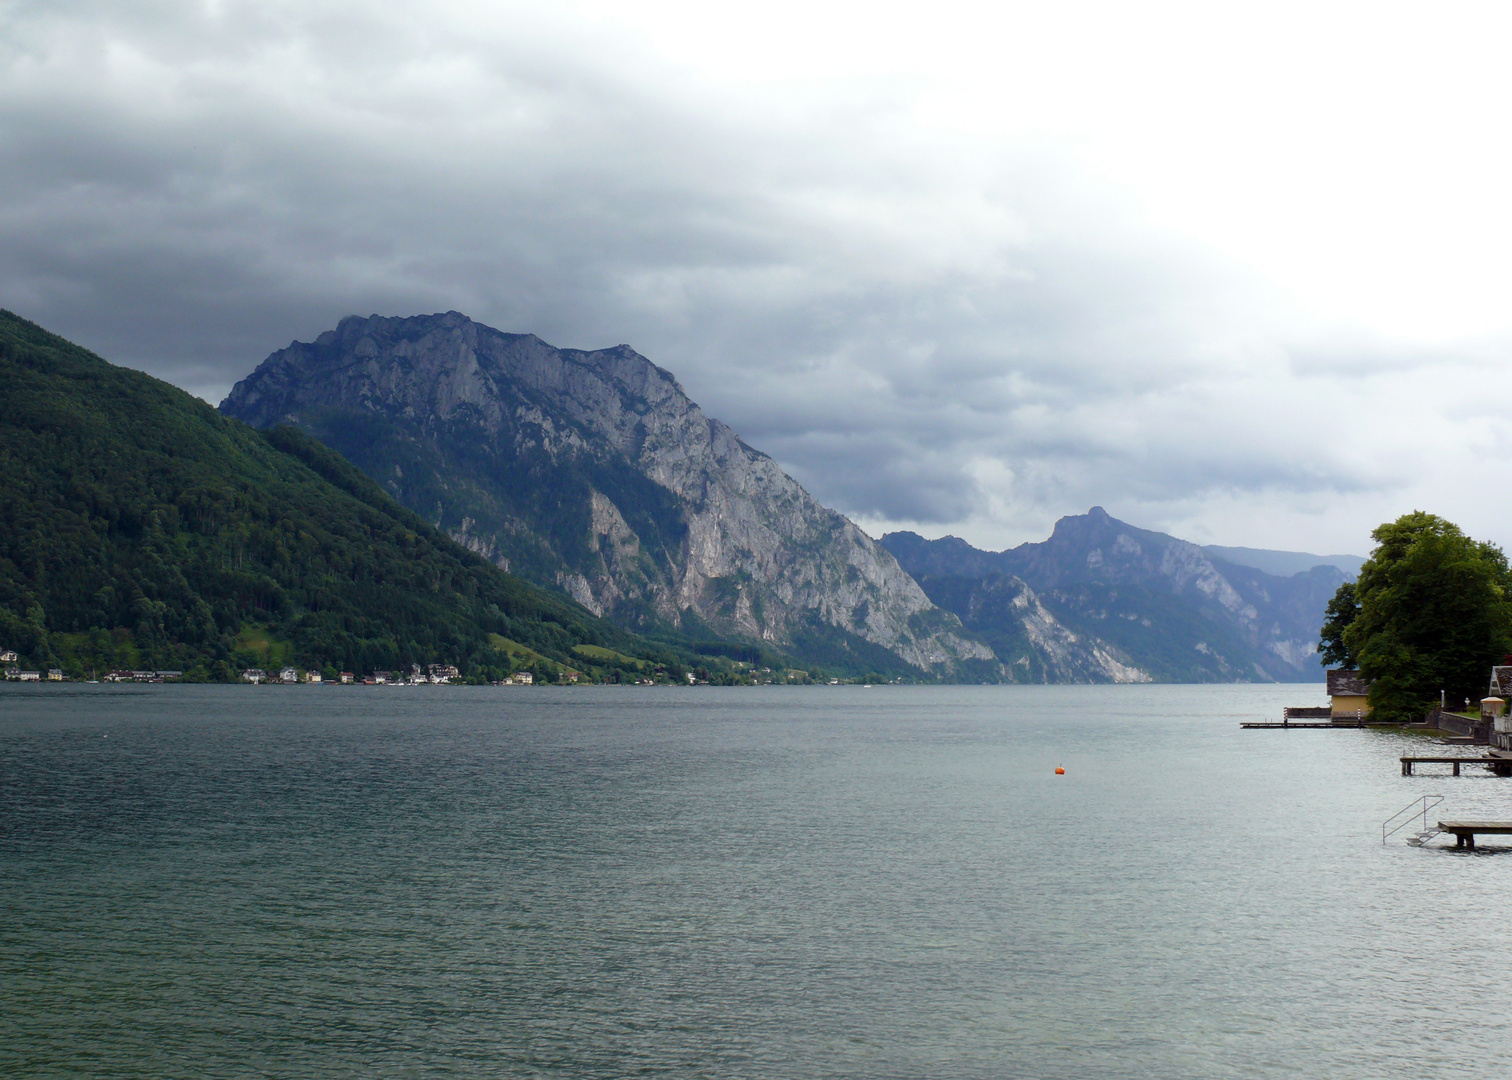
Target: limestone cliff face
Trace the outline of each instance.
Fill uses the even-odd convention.
[[[937,608],[889,554],[840,514],[822,507],[770,458],[743,443],[727,425],[704,415],[671,375],[625,346],[591,352],[557,349],[533,336],[505,334],[455,313],[411,318],[349,318],[310,344],[296,342],[269,357],[222,403],[222,411],[258,426],[294,422],[344,454],[396,496],[465,544],[516,573],[557,584],[591,610],[634,626],[655,621],[802,649],[822,638],[830,649],[880,648],[917,667],[953,674],[968,660],[996,668],[992,650],[964,633],[957,618]]]
[[[1151,675],[1139,667],[1126,652],[1095,635],[1072,631],[1049,610],[1042,599],[1019,577],[991,574],[971,584],[962,621],[969,626],[1011,626],[1017,633],[1017,641],[996,640],[1012,681],[1052,683],[1132,683],[1153,681]]]

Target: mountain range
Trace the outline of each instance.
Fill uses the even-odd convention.
[[[1233,564],[1260,569],[1271,575],[1286,577],[1305,572],[1319,565],[1331,565],[1337,567],[1351,580],[1356,576],[1365,560],[1362,556],[1339,554],[1322,556],[1304,552],[1282,551],[1230,546],[1206,545],[1201,549],[1212,558]]]
[[[1000,552],[984,552],[953,536],[931,541],[910,532],[889,533],[881,540],[937,604],[961,617],[964,626],[991,645],[1014,681],[1076,682],[1085,681],[1308,681],[1322,678],[1315,652],[1323,608],[1348,576],[1339,567],[1323,563],[1284,577],[1213,557],[1197,545],[1120,522],[1095,506],[1088,514],[1060,519],[1048,540]]]
[[[1049,540],[993,554],[959,541],[896,533],[875,542],[842,515],[822,506],[771,459],[698,407],[671,374],[626,346],[590,351],[557,348],[531,335],[504,333],[450,312],[409,318],[349,317],[332,330],[271,354],[226,397],[220,411],[258,428],[294,425],[339,453],[431,525],[503,569],[567,594],[591,611],[633,630],[727,645],[755,644],[838,669],[984,681],[1153,681],[1307,680],[1321,677],[1314,653],[1324,605],[1350,573],[1349,557],[1201,547],[1117,521],[1099,509],[1060,521]]]

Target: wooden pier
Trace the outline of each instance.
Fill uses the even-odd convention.
[[[1461,765],[1467,764],[1488,766],[1497,776],[1512,776],[1512,756],[1507,757],[1487,755],[1474,756],[1404,756],[1400,757],[1402,776],[1414,776],[1414,765],[1428,763],[1452,764],[1452,775],[1457,776],[1461,775]]]
[[[1512,835],[1512,822],[1500,821],[1448,821],[1440,820],[1438,824],[1439,831],[1453,833],[1456,837],[1456,848],[1475,849],[1475,834],[1502,835]]]
[[[1398,726],[1394,724],[1379,724],[1368,719],[1368,713],[1357,710],[1351,713],[1343,713],[1335,716],[1329,706],[1311,707],[1284,707],[1282,722],[1241,722],[1241,729],[1355,729],[1376,726]]]
[[[1350,717],[1339,721],[1295,721],[1285,718],[1280,722],[1241,722],[1242,729],[1354,729],[1372,727],[1394,727],[1400,725],[1393,723],[1379,723]]]
[[[1289,706],[1283,708],[1283,721],[1304,720],[1333,720],[1332,706],[1301,707]],[[1359,719],[1361,715],[1357,714],[1352,718]]]
[[[1348,725],[1336,725],[1329,722],[1304,722],[1294,723],[1286,721],[1280,722],[1241,722],[1241,729],[1327,729],[1337,727],[1354,727],[1359,726],[1352,722]]]

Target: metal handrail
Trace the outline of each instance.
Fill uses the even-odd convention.
[[[1383,846],[1389,836],[1410,824],[1410,816],[1392,828],[1388,829],[1392,822],[1406,815],[1416,816],[1420,812],[1422,816],[1422,831],[1427,832],[1426,817],[1428,810],[1442,803],[1445,797],[1440,794],[1425,794],[1390,817],[1382,824],[1383,836]]]

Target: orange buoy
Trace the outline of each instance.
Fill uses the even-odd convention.
[[[1054,771],[1056,775],[1065,775],[1065,769],[1061,766],[1057,766]]]

